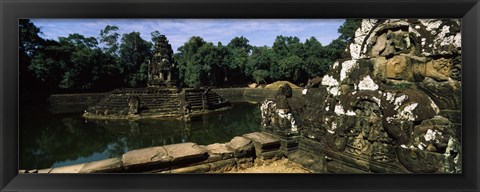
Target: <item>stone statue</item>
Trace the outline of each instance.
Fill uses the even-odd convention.
[[[129,111],[128,112],[129,115],[137,115],[139,112],[140,101],[139,97],[130,97],[128,100]]]

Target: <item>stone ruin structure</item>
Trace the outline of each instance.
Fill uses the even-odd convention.
[[[148,79],[147,86],[162,86],[171,87],[176,86],[176,81],[178,73],[178,68],[175,64],[172,57],[173,51],[165,35],[160,35],[157,42],[155,42],[155,50],[152,60],[149,65],[148,70]]]
[[[280,137],[286,142],[296,146],[292,153],[286,153],[290,160],[296,161],[308,168],[317,172],[360,173],[462,173],[461,124],[461,25],[459,19],[393,19],[387,20],[365,19],[355,33],[355,38],[346,51],[350,53],[348,57],[335,62],[325,76],[310,80],[300,97],[293,97],[289,85],[281,86],[277,97],[263,102],[261,108],[263,129]]]
[[[88,119],[130,119],[153,118],[174,118],[184,120],[190,120],[194,117],[210,112],[215,111],[229,109],[230,105],[229,101],[209,89],[197,88],[182,88],[177,86],[178,74],[178,68],[173,59],[173,52],[171,46],[165,36],[161,35],[155,45],[153,56],[148,68],[148,79],[147,83],[148,87],[138,88],[125,88],[113,90],[95,106],[87,108],[83,116]]]

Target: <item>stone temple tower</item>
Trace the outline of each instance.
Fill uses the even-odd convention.
[[[177,78],[177,74],[178,69],[173,60],[173,51],[165,35],[160,35],[157,42],[155,42],[155,48],[152,59],[149,65],[148,72],[148,81],[147,83],[149,87],[171,87],[176,86]]]

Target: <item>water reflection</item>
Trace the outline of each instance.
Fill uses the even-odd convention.
[[[219,142],[226,142],[235,136],[259,130],[260,120],[260,112],[256,104],[240,103],[234,103],[233,108],[227,111],[214,113],[203,116],[202,120],[185,123],[180,121],[172,120],[113,121],[85,121],[79,113],[56,115],[48,113],[21,115],[20,120],[20,169],[47,168],[87,162],[112,157],[117,157],[129,150],[146,147],[186,142],[193,142],[204,145]]]

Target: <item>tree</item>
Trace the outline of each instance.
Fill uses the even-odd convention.
[[[120,62],[123,66],[123,70],[124,82],[129,86],[133,87],[146,86],[146,83],[148,74],[148,63],[151,57],[151,51],[152,44],[142,39],[139,32],[130,32],[132,33],[123,34],[119,51],[120,55]]]
[[[251,55],[249,56],[247,64],[245,74],[246,72],[247,76],[252,76],[254,80],[258,82],[261,81],[266,81],[270,75],[269,71],[270,67],[271,64],[275,62],[274,59],[274,53],[272,49],[266,46],[261,46],[263,47],[254,47]],[[266,71],[267,73],[264,72]]]
[[[287,57],[279,61],[279,66],[282,72],[282,75],[283,79],[291,80],[292,81],[296,83],[300,83],[309,79],[305,77],[305,72],[303,69],[304,63],[303,59],[298,56],[294,55],[293,55],[289,57]]]
[[[337,39],[333,40],[327,47],[328,49],[326,50],[329,54],[335,58],[340,58],[344,56],[345,50],[347,48],[348,44],[352,43],[355,37],[355,31],[360,27],[362,20],[360,19],[346,19],[344,23],[339,27],[338,31],[340,35]]]
[[[266,85],[266,83],[265,79],[269,76],[269,72],[266,70],[257,70],[252,73],[253,78],[258,85],[260,81],[264,82]]]
[[[200,58],[198,51],[206,42],[202,38],[197,36],[193,36],[182,46],[178,48],[179,53],[174,54],[174,58],[179,66],[179,79],[183,82],[188,86],[193,87],[197,87],[202,85],[201,78],[203,71],[204,73],[202,64],[198,62]]]
[[[114,58],[111,56],[102,52],[95,38],[91,37],[85,37],[79,34],[71,34],[67,37],[60,37],[58,42],[51,40],[46,41],[43,49],[39,53],[35,55],[31,62],[29,68],[36,77],[47,85],[49,85],[51,90],[70,90],[74,91],[85,90],[90,90],[93,88],[101,88],[99,82],[114,75],[115,71],[111,63],[114,63]],[[113,84],[110,81],[110,89]]]
[[[340,35],[339,39],[343,40],[346,44],[353,42],[353,40],[355,37],[355,32],[361,25],[362,19],[346,19],[344,23],[339,27],[338,32],[342,35]]]
[[[38,54],[45,44],[45,40],[38,35],[42,34],[40,28],[36,27],[29,19],[20,19],[19,22],[19,85],[21,99],[40,94],[30,94],[34,90],[44,90],[42,84],[38,79],[34,77],[32,73],[29,69],[31,61],[34,56]]]
[[[112,26],[108,25],[102,30],[101,30],[99,39],[100,43],[101,43],[105,44],[104,51],[104,52],[116,56],[118,53],[119,46],[118,39],[120,36],[118,32],[116,32],[120,29],[116,26]]]
[[[217,86],[223,84],[226,76],[225,70],[228,70],[224,64],[225,59],[227,52],[225,48],[221,44],[221,43],[217,46],[215,46],[211,43],[207,43],[200,47],[198,52],[201,57],[199,60],[202,65],[203,65],[204,77],[202,77],[202,85]]]
[[[150,33],[151,35],[151,39],[153,43],[157,42],[162,34],[157,30],[155,31]]]
[[[38,35],[41,34],[40,28],[36,27],[29,19],[20,19],[19,22],[19,49],[20,53],[26,55],[24,56],[32,57],[34,54],[40,47],[44,42],[44,39],[43,39]]]
[[[235,37],[229,42],[227,46],[229,54],[225,59],[225,63],[228,69],[227,78],[230,84],[242,84],[248,81],[245,71],[248,59],[252,46],[248,44],[249,40],[242,36],[240,37]]]
[[[303,70],[307,73],[309,78],[312,78],[318,76],[323,76],[326,72],[331,64],[337,58],[334,54],[329,47],[325,47],[321,45],[321,44],[315,37],[311,37],[305,41],[304,45],[305,53],[304,58],[304,63]]]
[[[236,37],[231,40],[228,44],[227,46],[230,48],[235,49],[239,49],[247,53],[251,53],[250,52],[252,48],[253,47],[249,44],[249,40],[245,37],[241,36],[242,37]]]

